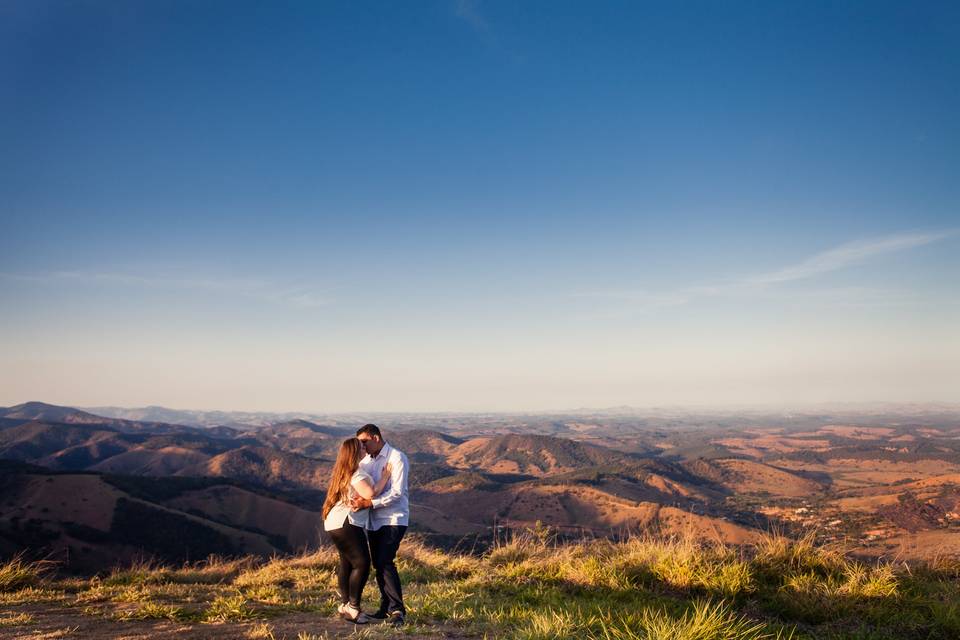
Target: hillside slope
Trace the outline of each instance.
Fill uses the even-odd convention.
[[[632,460],[629,456],[604,448],[571,440],[549,436],[535,435],[499,435],[497,436],[472,438],[459,445],[447,454],[446,463],[452,467],[466,469],[476,469],[497,473],[525,474],[538,477],[569,472],[580,468],[616,464],[629,464]]]
[[[90,473],[53,473],[40,469],[3,465],[0,470],[0,546],[9,554],[27,550],[33,557],[51,557],[75,570],[87,571],[144,556],[174,560],[203,557],[212,554],[229,555],[244,554],[267,555],[317,544],[319,537],[319,514],[287,502],[214,479],[148,479],[131,476],[108,476]]]

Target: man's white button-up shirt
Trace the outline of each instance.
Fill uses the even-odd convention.
[[[408,480],[409,464],[405,454],[385,442],[376,458],[368,454],[360,461],[360,469],[371,475],[375,483],[380,481],[387,463],[391,464],[391,479],[381,494],[373,499],[370,514],[370,530],[376,530],[385,525],[400,525],[407,526],[409,522]]]

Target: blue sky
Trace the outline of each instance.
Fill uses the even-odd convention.
[[[960,285],[960,7],[955,3],[681,2],[648,3],[460,2],[411,3],[9,2],[0,7],[0,335],[0,405],[36,399],[79,405],[109,404],[268,410],[534,410],[584,406],[960,400]]]

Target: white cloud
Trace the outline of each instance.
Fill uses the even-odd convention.
[[[957,229],[939,232],[925,233],[902,233],[850,242],[813,255],[796,263],[775,270],[718,283],[680,288],[672,291],[656,292],[641,290],[601,290],[578,293],[575,297],[591,297],[632,302],[645,310],[682,305],[699,298],[765,292],[781,284],[808,279],[859,264],[882,255],[911,249],[934,243],[957,235]],[[869,290],[875,298],[877,290]]]
[[[864,262],[876,256],[905,250],[929,244],[956,234],[955,230],[937,233],[905,233],[851,242],[814,255],[796,264],[774,271],[744,279],[745,284],[767,285],[809,278]]]

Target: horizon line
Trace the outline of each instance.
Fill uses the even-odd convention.
[[[371,410],[339,410],[335,411],[305,410],[190,409],[176,408],[160,405],[145,405],[141,406],[60,404],[39,400],[29,400],[24,402],[8,405],[4,409],[34,403],[94,413],[98,409],[120,409],[129,411],[151,409],[195,413],[219,413],[334,416],[375,415],[506,415],[557,415],[590,413],[672,411],[682,410],[691,411],[731,411],[736,410],[801,411],[817,408],[852,409],[867,410],[871,408],[917,408],[922,407],[960,409],[960,400],[914,400],[896,401],[880,400],[876,401],[860,400],[797,402],[791,403],[729,403],[725,404],[709,403],[681,403],[636,405],[626,404],[601,407],[581,407],[557,409],[476,409],[470,410],[456,409],[406,410],[383,409]]]

